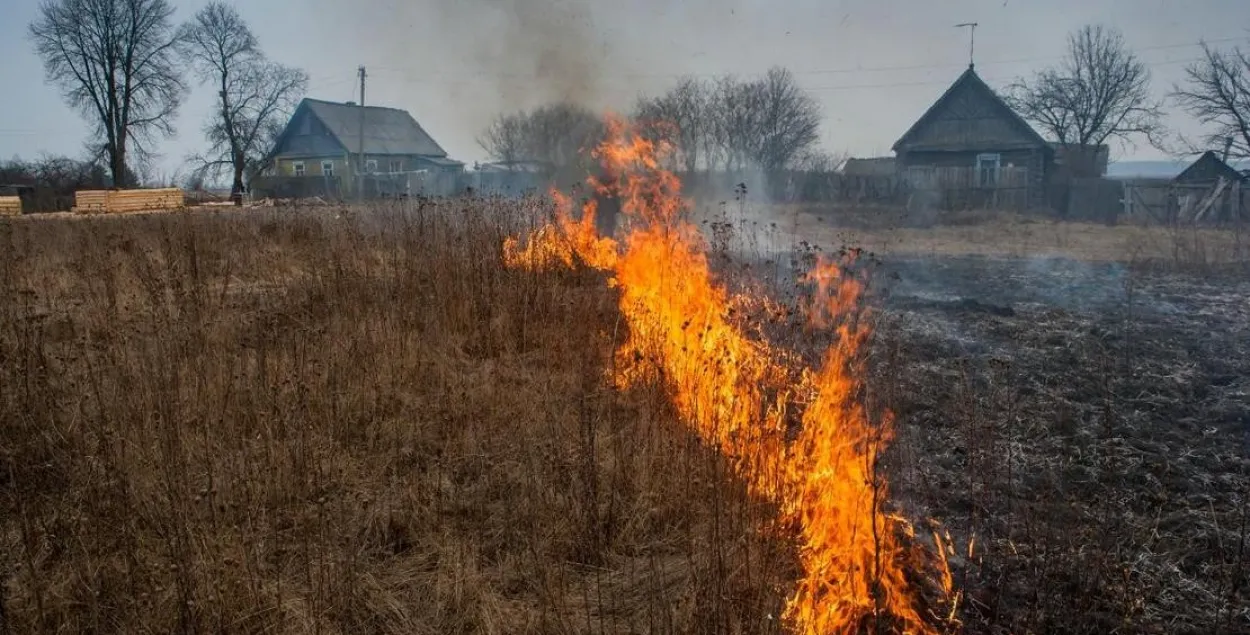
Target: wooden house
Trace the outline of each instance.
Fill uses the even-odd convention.
[[[296,109],[261,166],[261,176],[252,188],[255,195],[284,196],[326,195],[336,196],[354,193],[359,183],[364,182],[368,195],[400,194],[410,192],[415,181],[420,185],[440,179],[452,182],[463,169],[464,163],[449,158],[446,152],[407,111],[392,108],[304,99]]]
[[[1053,164],[1054,148],[1044,139],[977,75],[973,67],[969,67],[893,146],[900,173],[912,188],[939,192],[944,207],[983,207],[1026,208],[1044,206],[1048,167]]]
[[[1242,191],[1247,180],[1245,175],[1231,166],[1213,151],[1206,151],[1171,181],[1171,200],[1175,210],[1172,216],[1178,221],[1217,221],[1238,220],[1244,218]]]
[[[1213,151],[1206,151],[1196,160],[1173,179],[1173,183],[1191,185],[1214,185],[1221,177],[1231,182],[1239,182],[1244,180],[1244,176],[1222,159]]]

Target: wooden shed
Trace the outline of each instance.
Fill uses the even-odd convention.
[[[1238,220],[1244,218],[1242,190],[1247,177],[1211,151],[1206,151],[1172,180],[1171,187],[1176,220],[1185,221]]]

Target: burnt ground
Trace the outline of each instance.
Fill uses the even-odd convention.
[[[882,315],[874,352],[874,396],[896,413],[897,439],[887,460],[893,498],[913,518],[937,518],[955,538],[962,554],[954,562],[956,585],[967,593],[961,618],[969,632],[1083,632],[1250,633],[1250,545],[1246,545],[1250,464],[1250,282],[1244,277],[1147,272],[1115,264],[1096,265],[1062,259],[908,258],[889,257],[874,275]]]

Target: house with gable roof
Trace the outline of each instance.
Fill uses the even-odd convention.
[[[921,116],[893,145],[899,172],[914,188],[961,192],[959,204],[972,206],[988,204],[1009,189],[1016,207],[1039,207],[1045,204],[1048,171],[1054,163],[1055,149],[982,80],[971,65]]]
[[[406,110],[377,106],[360,106],[352,102],[340,103],[307,98],[302,100],[261,165],[260,176],[253,187],[254,195],[293,197],[318,195],[343,196],[354,194],[359,182],[364,181],[366,196],[411,194],[415,182],[420,189],[428,183],[454,182],[464,167],[464,163],[449,158],[447,153]]]

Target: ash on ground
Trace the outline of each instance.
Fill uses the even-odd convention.
[[[970,632],[1250,632],[1250,546],[1247,542],[1247,508],[1250,491],[1250,283],[1243,277],[1137,272],[1118,264],[1092,264],[1060,259],[892,258],[873,273],[880,321],[873,349],[872,398],[895,413],[897,437],[886,462],[893,497],[914,518],[940,519],[961,544],[956,583],[968,593],[964,619]]]

